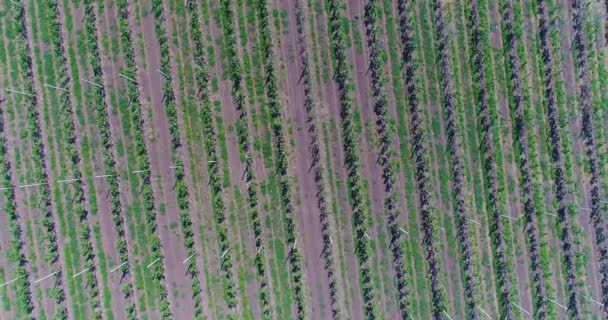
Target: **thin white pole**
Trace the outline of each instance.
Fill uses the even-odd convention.
[[[434,226],[444,231],[446,231],[445,228],[442,227],[436,224],[434,224]]]
[[[102,178],[114,176],[112,175],[107,174],[105,175],[96,175],[95,178]]]
[[[83,81],[89,84],[94,85],[98,87],[102,88],[103,86],[97,83],[83,79]]]
[[[45,83],[44,86],[55,89],[63,91],[68,92],[68,90],[64,88],[62,88],[51,85]]]
[[[588,211],[592,211],[592,209],[587,207],[580,207],[581,210]]]
[[[2,284],[0,284],[0,288],[1,288],[14,282],[19,280],[20,279],[24,278],[27,275],[23,275],[21,276],[16,278]]]
[[[405,230],[403,228],[399,227],[400,231],[407,235],[409,235],[409,233]]]
[[[468,221],[475,224],[479,226],[481,226],[481,222],[480,224],[478,221],[468,218],[467,219]]]
[[[30,96],[31,96],[33,95],[22,91],[15,90],[7,88],[6,87],[6,91],[19,94]]]
[[[56,274],[60,272],[62,270],[59,270],[46,276],[42,278],[35,281],[34,280],[34,284],[37,283],[38,283]]]
[[[557,215],[550,213],[546,212],[545,214],[550,216],[557,217],[559,217]]]
[[[183,261],[182,263],[184,264],[189,260],[196,254],[194,253],[192,254],[184,260]]]
[[[510,303],[512,304],[522,311],[523,312],[527,314],[529,317],[531,314],[529,312],[524,309],[519,305],[513,302]]]
[[[163,75],[164,76],[168,79],[172,79],[171,78],[169,75],[158,69],[156,71]]]
[[[146,172],[151,170],[134,170],[136,171],[132,171],[132,173],[141,173]]]
[[[443,310],[443,313],[451,320],[455,320],[446,312],[448,311]]]
[[[13,189],[16,187],[12,186],[10,187],[6,187],[0,188],[0,190],[6,190]]]
[[[262,248],[262,246],[260,246],[257,251],[256,254],[256,256],[261,252]]]
[[[123,78],[133,82],[136,83],[137,83],[136,80],[135,80],[120,73],[118,75]]]
[[[492,318],[485,310],[478,306],[476,307],[486,316],[490,319],[492,320]]]
[[[45,185],[48,183],[34,183],[36,184],[31,184],[23,185],[19,186],[19,188],[23,188],[32,187]]]
[[[221,256],[220,259],[223,259],[225,255],[226,255],[229,250],[230,249],[228,249],[224,251]]]
[[[122,263],[111,270],[110,273],[113,273],[114,272],[126,264],[127,264],[127,261],[126,261]]]
[[[364,235],[369,239],[367,240],[372,240],[370,236],[366,233],[368,232],[365,232]]]
[[[181,165],[177,166],[171,166],[168,168],[174,169],[184,167]]]
[[[513,217],[506,215],[501,215],[502,217],[516,221],[520,220],[518,219],[520,218]]]
[[[149,264],[148,264],[146,268],[149,268],[153,265],[159,261],[160,261],[161,258],[158,258],[156,259]]]
[[[568,309],[567,307],[548,297],[544,297],[548,300],[559,306],[563,309],[567,311]]]
[[[56,182],[58,183],[62,183],[73,182],[81,180],[79,179],[68,179],[64,180],[60,180]]]
[[[73,278],[75,278],[86,272],[90,270],[90,268],[87,268],[78,273],[74,275],[73,274]]]
[[[23,5],[19,3],[15,2],[17,1],[10,0],[9,1],[15,5],[20,6],[18,7],[23,7]]]

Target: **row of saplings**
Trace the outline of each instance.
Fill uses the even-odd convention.
[[[460,137],[458,136],[456,102],[452,85],[451,76],[451,61],[449,56],[450,50],[447,34],[445,28],[444,13],[441,1],[433,1],[433,6],[436,24],[436,34],[439,44],[440,51],[439,56],[441,63],[442,92],[444,93],[444,106],[446,114],[446,129],[448,144],[448,149],[452,159],[451,163],[452,167],[451,169],[454,182],[454,199],[458,217],[459,229],[458,234],[463,254],[462,263],[467,281],[465,291],[467,295],[468,307],[472,314],[476,316],[477,312],[470,304],[475,299],[475,283],[473,279],[477,278],[474,270],[475,258],[470,246],[471,241],[466,222],[467,211],[466,198],[466,191],[462,156],[463,152],[460,143]],[[407,18],[402,13],[402,20]],[[408,59],[404,59],[407,64]]]
[[[101,304],[99,297],[99,288],[95,274],[95,256],[94,249],[91,242],[91,234],[88,222],[88,212],[84,205],[86,201],[82,179],[82,175],[79,169],[80,161],[80,157],[77,150],[76,141],[76,136],[73,110],[71,106],[70,95],[66,92],[60,92],[59,102],[60,108],[61,121],[63,128],[64,139],[67,143],[64,148],[64,152],[69,160],[68,168],[71,178],[76,179],[72,185],[75,192],[72,199],[72,213],[79,218],[78,230],[80,249],[80,254],[84,259],[84,267],[90,270],[83,275],[85,282],[85,286],[88,290],[89,300],[92,306],[92,319],[102,319]],[[63,36],[61,32],[61,26],[59,22],[60,13],[57,1],[48,0],[47,3],[51,10],[48,11],[47,20],[51,24],[50,31],[50,37],[53,44],[55,57],[59,60],[57,64],[56,77],[63,87],[69,83],[67,71],[67,62],[63,46]]]
[[[92,90],[92,101],[94,101],[95,116],[98,130],[101,141],[104,171],[107,176],[106,180],[112,218],[117,234],[117,238],[115,244],[117,248],[119,261],[128,261],[129,255],[126,239],[125,224],[122,216],[123,212],[120,197],[119,184],[117,175],[115,158],[112,150],[113,146],[109,121],[105,103],[105,91],[104,87],[95,86]],[[101,61],[97,40],[97,32],[95,22],[95,9],[93,4],[94,0],[87,0],[85,3],[84,19],[85,37],[88,49],[87,54],[87,60],[92,70],[92,76],[91,80],[95,83],[101,83],[103,76]],[[126,308],[126,315],[128,320],[135,320],[138,318],[133,293],[133,282],[131,277],[129,281],[125,281],[121,284],[120,291],[129,302]],[[123,277],[129,277],[131,273],[129,263],[122,265]]]
[[[521,24],[521,21],[515,22],[514,10],[512,1],[505,1],[503,16],[506,31],[505,34],[509,64],[511,88],[515,117],[515,134],[519,144],[522,193],[525,197],[524,204],[527,234],[530,247],[530,265],[536,296],[535,301],[538,317],[542,319],[547,318],[548,312],[544,298],[548,289],[544,278],[548,270],[546,264],[547,260],[541,257],[543,250],[543,244],[536,218],[537,212],[537,204],[542,200],[542,196],[538,192],[538,188],[534,188],[533,182],[534,174],[537,170],[538,162],[530,150],[528,127],[526,122],[530,116],[525,112],[525,108],[521,82],[519,54],[515,39],[522,35],[515,35],[515,24]],[[524,50],[520,42],[520,50]]]
[[[188,257],[196,254],[194,236],[189,207],[189,195],[185,178],[185,170],[181,160],[178,156],[174,163],[175,167],[176,182],[174,187],[177,197],[177,201],[184,238],[184,243]],[[181,145],[177,114],[176,102],[171,77],[168,77],[163,83],[163,99],[169,122],[169,130],[171,135],[172,151],[174,155],[178,152]],[[161,61],[160,66],[160,70],[171,70],[169,45],[164,24],[165,22],[163,10],[163,3],[159,0],[152,0],[152,8],[155,18],[155,29],[156,35],[159,41]],[[204,317],[201,284],[199,277],[199,270],[195,259],[188,259],[188,271],[191,276],[191,285],[194,304],[194,313],[196,320]]]
[[[546,98],[549,127],[549,137],[552,143],[552,159],[556,165],[554,173],[554,181],[556,193],[556,201],[558,204],[558,214],[561,226],[561,236],[567,286],[569,294],[574,291],[578,285],[577,281],[575,256],[572,231],[570,216],[572,205],[567,203],[567,174],[564,165],[571,155],[562,147],[562,136],[558,114],[558,101],[564,101],[563,90],[559,90],[558,85],[554,79],[554,67],[552,42],[550,38],[549,21],[547,18],[552,9],[548,8],[549,5],[547,1],[540,1],[538,5],[539,17],[541,48],[541,54],[544,67],[545,98]],[[568,300],[573,303],[570,309],[573,315],[577,317],[578,309],[576,305],[576,298]],[[554,95],[557,91],[558,96]]]
[[[311,167],[314,168],[314,177],[317,190],[317,203],[320,213],[320,219],[323,242],[322,255],[329,283],[330,304],[332,309],[332,317],[335,319],[339,318],[337,302],[337,282],[332,251],[332,241],[329,234],[330,227],[328,217],[329,212],[327,194],[325,187],[325,180],[322,166],[320,164],[320,150],[318,132],[316,121],[315,109],[313,104],[312,91],[312,85],[309,61],[309,54],[306,39],[306,23],[301,0],[296,1],[297,8],[296,11],[296,18],[298,37],[299,54],[302,62],[300,79],[304,86],[304,106],[308,115],[308,131],[310,135],[310,150],[312,157]]]
[[[139,170],[142,170],[142,181],[140,193],[143,198],[144,212],[146,216],[146,224],[149,235],[149,247],[152,251],[151,258],[154,261],[159,261],[149,268],[152,278],[156,283],[159,293],[160,304],[159,309],[161,315],[163,319],[170,319],[172,316],[169,305],[167,289],[165,283],[163,256],[160,240],[157,233],[155,202],[152,187],[151,177],[149,172],[150,165],[144,137],[144,122],[141,113],[141,104],[139,98],[139,93],[137,84],[129,80],[125,82],[127,91],[132,126],[135,128],[134,136],[136,157],[136,163]],[[122,74],[130,78],[134,79],[136,74],[135,55],[132,42],[131,32],[129,27],[128,4],[126,0],[118,0],[116,3],[117,6],[118,24],[121,41],[123,45],[123,53],[126,67],[122,70]]]
[[[377,24],[380,10],[377,5],[376,1],[370,0],[365,7],[364,17],[366,26],[366,33],[370,50],[370,67],[372,79],[372,92],[375,98],[374,111],[377,117],[376,124],[380,139],[380,153],[379,157],[383,170],[384,185],[388,196],[385,200],[385,209],[389,215],[387,223],[390,235],[390,245],[397,284],[397,291],[401,318],[408,319],[408,291],[407,276],[403,260],[403,254],[402,233],[399,229],[398,223],[399,219],[399,195],[396,178],[399,167],[398,161],[395,159],[393,141],[395,134],[387,123],[388,113],[388,97],[385,88],[386,77],[384,71],[383,49],[379,37],[380,29]],[[414,115],[413,119],[418,118]]]
[[[47,181],[48,176],[44,162],[45,156],[39,122],[39,116],[36,108],[38,104],[36,95],[27,95],[23,104],[27,106],[27,129],[31,138],[32,142],[31,146],[34,160],[33,166],[33,175],[37,181]],[[33,72],[33,68],[31,54],[31,48],[26,44],[27,38],[25,9],[17,6],[13,6],[13,13],[16,19],[15,30],[21,37],[20,41],[16,42],[17,56],[19,64],[19,70],[25,75],[24,92],[34,93]],[[42,213],[42,218],[41,222],[44,231],[43,238],[46,243],[46,251],[45,261],[53,265],[59,262],[59,256],[55,226],[51,209],[51,194],[48,186],[43,187],[40,201],[38,207]],[[54,298],[58,307],[54,316],[55,319],[68,319],[67,310],[65,300],[65,293],[62,286],[58,285],[53,288],[49,293],[52,298]],[[59,283],[61,283],[60,277],[57,277]]]
[[[288,254],[291,267],[292,278],[294,283],[295,296],[297,311],[297,319],[305,319],[305,304],[302,274],[302,264],[300,252],[295,245],[297,228],[292,200],[292,193],[291,182],[288,173],[288,154],[287,145],[283,131],[280,101],[274,67],[274,56],[273,52],[269,19],[267,4],[265,0],[261,0],[257,2],[259,28],[261,33],[261,40],[264,53],[264,62],[266,75],[265,84],[268,97],[273,129],[277,154],[277,169],[280,176],[280,182],[281,198],[284,206],[287,232],[287,241],[291,248]]]
[[[335,77],[339,90],[341,105],[342,128],[344,144],[345,160],[348,172],[348,182],[352,199],[353,221],[355,236],[355,249],[359,262],[359,269],[365,316],[368,319],[376,319],[376,314],[374,308],[374,292],[369,262],[369,245],[366,234],[366,226],[369,220],[367,207],[363,199],[361,178],[359,170],[358,137],[353,117],[352,94],[353,86],[350,76],[350,68],[346,54],[346,35],[340,23],[344,19],[340,1],[336,0],[328,0],[331,38],[334,56],[337,63],[335,70]]]
[[[257,190],[255,190],[255,181],[253,165],[253,161],[249,154],[249,146],[247,120],[245,101],[245,96],[242,89],[241,83],[242,79],[239,59],[237,51],[237,41],[234,30],[233,23],[233,15],[230,1],[221,1],[222,28],[224,35],[224,45],[228,53],[227,57],[229,64],[229,74],[232,81],[232,97],[239,113],[236,123],[237,137],[239,144],[242,158],[245,157],[245,180],[248,186],[248,194],[250,207],[253,211],[251,215],[257,245],[261,234],[261,230],[259,218],[257,214]],[[214,208],[218,225],[218,231],[222,231],[224,235],[220,240],[225,242],[220,242],[222,251],[229,250],[224,223],[225,218],[224,213],[224,205],[221,196],[221,181],[217,175],[212,184],[212,189],[216,195],[214,201]],[[227,297],[229,304],[233,307],[236,305],[234,287],[233,282],[229,282],[230,286]],[[232,275],[230,270],[231,265],[227,265],[222,261],[226,274],[226,278],[231,280]],[[261,271],[264,262],[260,259],[255,259],[256,269]],[[265,308],[266,313],[270,313],[270,308]],[[266,300],[262,299],[262,303],[266,303]],[[266,290],[267,286],[261,287]],[[213,156],[217,159],[217,155]]]

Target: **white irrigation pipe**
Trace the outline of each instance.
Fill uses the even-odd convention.
[[[21,276],[16,278],[2,284],[0,284],[0,288],[1,288],[14,282],[19,280],[20,279],[24,278],[27,275],[23,275]]]
[[[75,278],[86,272],[90,270],[92,268],[87,268],[83,270],[82,271],[74,275],[73,274],[73,278]]]
[[[493,319],[485,310],[478,306],[476,307],[486,316],[490,319],[492,320]]]
[[[37,283],[38,283],[56,274],[60,272],[62,270],[59,270],[46,276],[42,278],[35,281],[34,280],[34,284]]]
[[[15,90],[7,88],[6,87],[6,91],[15,93],[29,96],[31,96],[33,95],[22,91]]]
[[[120,73],[118,75],[123,78],[133,82],[136,83],[137,83],[137,81]]]
[[[565,306],[550,298],[545,296],[545,298],[551,302],[552,302],[557,305],[559,306],[566,311],[569,309]]]
[[[50,85],[45,83],[44,86],[55,89],[63,91],[68,92],[68,90],[64,88],[61,88],[56,86]]]
[[[112,273],[119,269],[121,267],[125,265],[126,263],[127,265],[127,261],[126,261],[122,263],[111,270],[110,273]]]
[[[149,268],[153,265],[159,261],[160,261],[161,258],[158,258],[156,259],[149,264],[148,264],[146,268]]]

